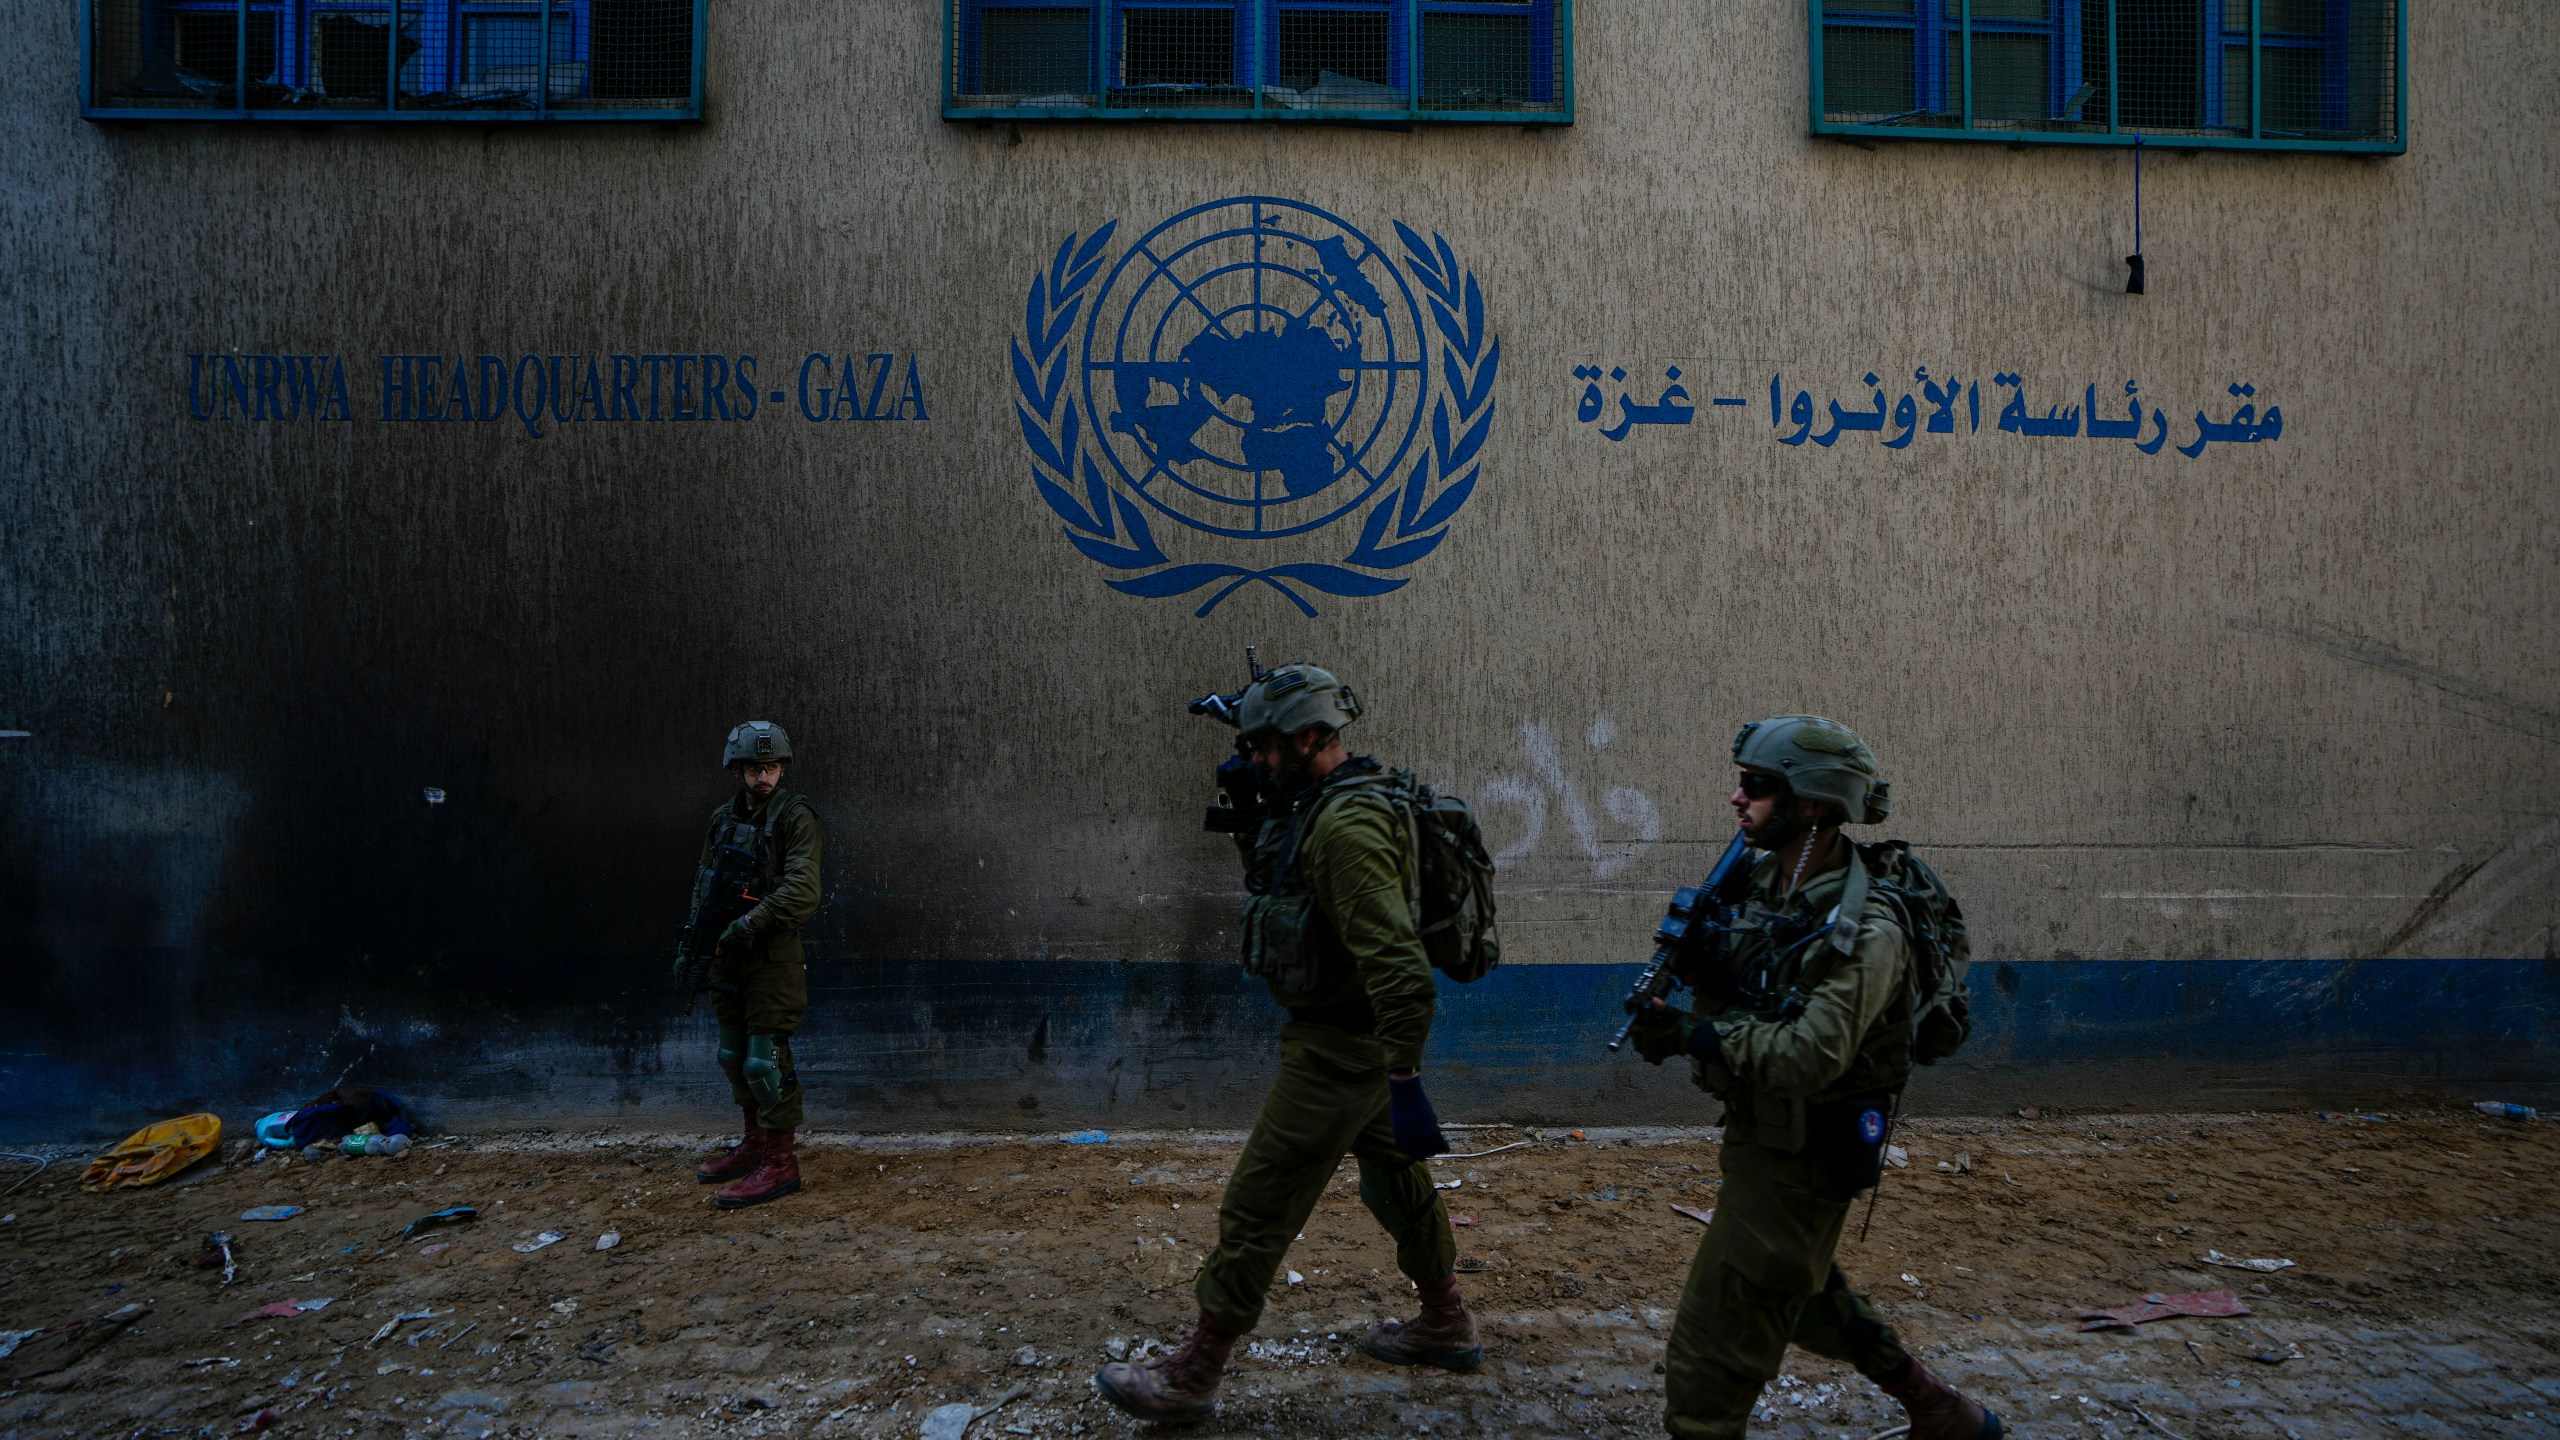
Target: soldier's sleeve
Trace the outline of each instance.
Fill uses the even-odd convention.
[[[749,913],[750,928],[759,934],[800,930],[814,912],[820,900],[820,874],[823,840],[821,828],[812,809],[807,804],[794,804],[777,826],[781,858],[774,886]]]
[[[1854,953],[1811,990],[1803,1013],[1789,1021],[1718,1017],[1719,1058],[1703,1065],[1711,1087],[1729,1077],[1753,1091],[1781,1098],[1807,1098],[1819,1093],[1846,1073],[1867,1037],[1908,981],[1909,949],[1901,931],[1891,924],[1871,917],[1863,923]]]
[[[1349,796],[1327,806],[1310,833],[1301,860],[1307,880],[1336,933],[1354,959],[1371,1005],[1387,1066],[1392,1070],[1419,1068],[1436,1004],[1436,985],[1408,902],[1405,872],[1410,862],[1400,821],[1390,803],[1372,796]]]

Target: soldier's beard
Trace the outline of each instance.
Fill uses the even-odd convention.
[[[1767,820],[1747,832],[1747,837],[1754,848],[1770,851],[1778,850],[1814,828],[1812,823],[1789,811],[1787,806],[1775,808]]]

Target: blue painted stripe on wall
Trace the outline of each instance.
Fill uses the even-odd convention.
[[[308,959],[148,951],[117,957],[108,983],[0,1018],[0,1135],[122,1134],[144,1119],[201,1107],[245,1117],[304,1099],[346,1076],[412,1094],[457,1124],[560,1123],[616,1117],[715,1124],[728,1109],[707,1013],[683,1020],[653,958],[549,957],[521,968],[526,994],[453,993],[406,972],[310,970]],[[2560,962],[2514,960],[2058,961],[1977,966],[1974,1038],[1964,1052],[1914,1083],[1919,1109],[1980,1110],[2032,1102],[2129,1107],[2364,1102],[2416,1089],[2546,1100],[2560,1090]],[[798,1049],[815,1127],[872,1130],[1241,1123],[1251,1116],[1270,1066],[1279,1012],[1234,966],[1067,961],[819,962]],[[1453,1117],[1704,1124],[1713,1107],[1677,1076],[1603,1049],[1638,966],[1508,966],[1473,987],[1445,983],[1428,1065]]]

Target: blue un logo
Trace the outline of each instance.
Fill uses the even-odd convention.
[[[1400,254],[1325,211],[1293,201],[1250,196],[1187,209],[1113,252],[1114,224],[1065,242],[1033,285],[1012,361],[1037,489],[1082,554],[1122,574],[1112,588],[1148,598],[1208,591],[1200,616],[1248,585],[1267,585],[1313,616],[1313,593],[1366,597],[1402,587],[1401,571],[1433,551],[1472,491],[1490,422],[1500,343],[1487,333],[1481,292],[1445,240],[1396,225]]]

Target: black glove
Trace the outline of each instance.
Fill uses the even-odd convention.
[[[1702,1066],[1719,1061],[1721,1057],[1721,1039],[1712,1022],[1702,1021],[1693,1026],[1687,1040],[1687,1047],[1690,1053]]]
[[[1402,1079],[1390,1078],[1390,1121],[1395,1142],[1412,1160],[1421,1161],[1450,1151],[1418,1075]]]
[[[720,956],[732,956],[743,952],[752,945],[757,935],[747,916],[741,916],[731,922],[723,931],[717,943],[716,950]]]
[[[1690,1018],[1683,1012],[1667,1005],[1647,1004],[1639,1009],[1629,1033],[1639,1056],[1651,1064],[1659,1065],[1688,1048]]]

